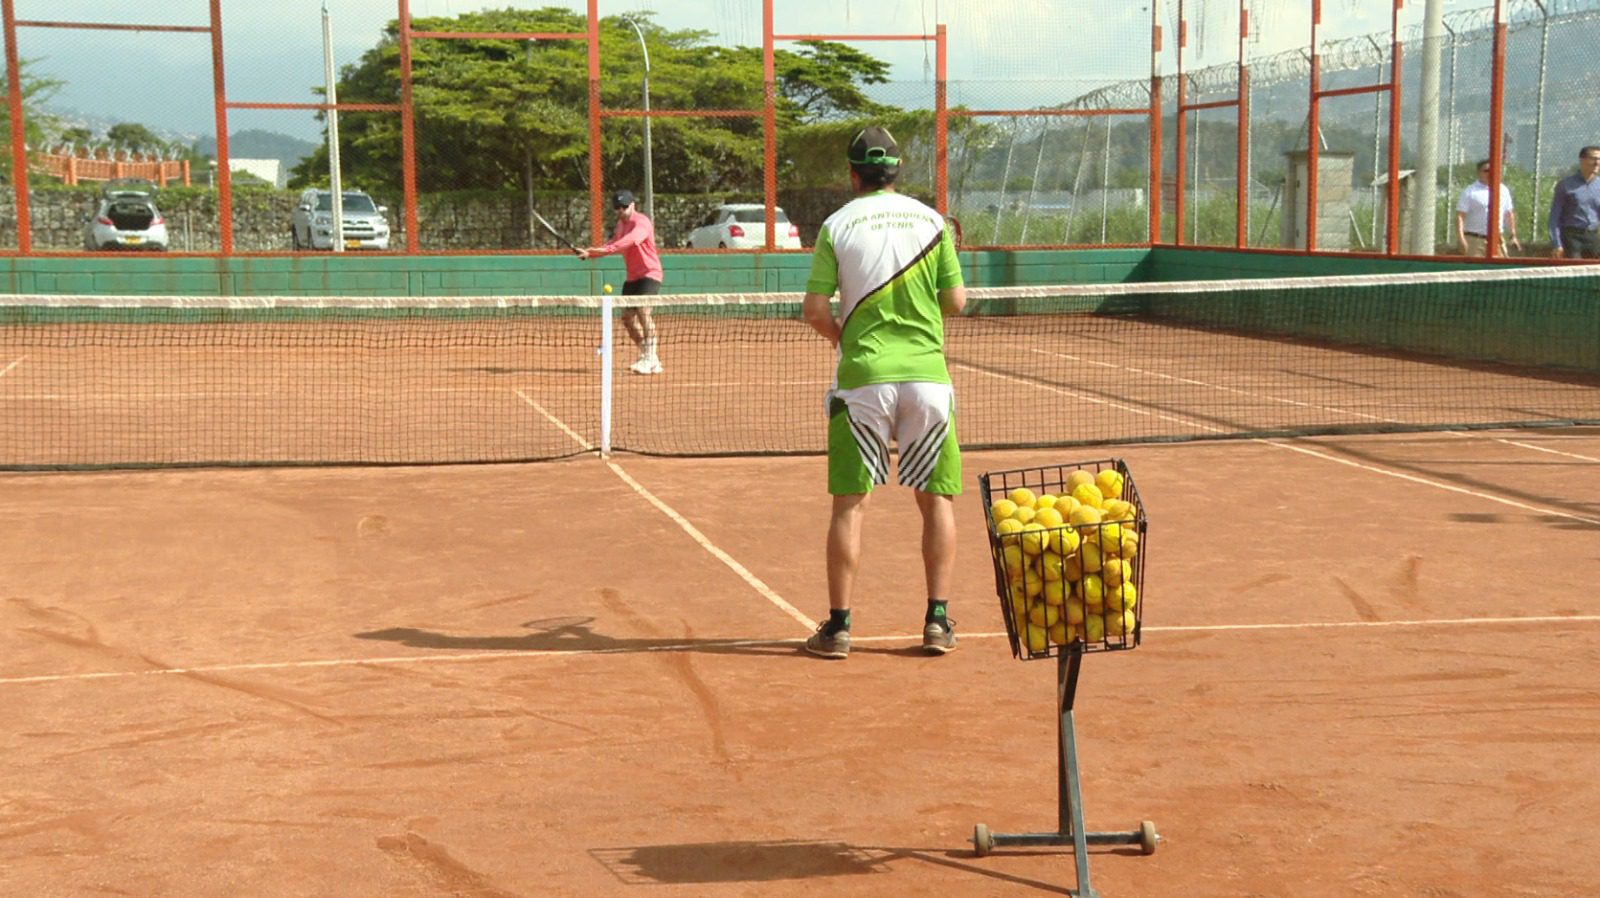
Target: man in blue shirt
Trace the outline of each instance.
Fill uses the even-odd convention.
[[[1600,146],[1584,146],[1580,152],[1578,172],[1559,181],[1555,186],[1549,218],[1549,231],[1554,249],[1552,255],[1557,258],[1600,258],[1600,178]]]

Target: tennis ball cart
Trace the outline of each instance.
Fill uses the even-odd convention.
[[[1126,463],[1113,459],[984,473],[979,478],[997,590],[1013,656],[1021,660],[1057,660],[1058,758],[1058,820],[1055,832],[1005,834],[977,823],[971,842],[980,858],[1003,846],[1074,846],[1078,898],[1099,898],[1089,879],[1088,846],[1137,845],[1146,856],[1154,852],[1160,839],[1153,822],[1146,819],[1133,831],[1089,832],[1085,827],[1074,706],[1083,660],[1089,654],[1133,649],[1140,643],[1147,517]]]

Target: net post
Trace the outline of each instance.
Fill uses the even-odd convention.
[[[601,457],[609,457],[611,448],[612,392],[613,370],[613,299],[608,293],[601,296],[601,343],[600,347],[601,367],[600,390],[600,423],[599,446]]]

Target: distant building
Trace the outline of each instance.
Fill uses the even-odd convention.
[[[280,159],[264,159],[230,158],[229,165],[234,172],[244,172],[270,184],[275,188],[282,189],[286,186],[286,176]]]

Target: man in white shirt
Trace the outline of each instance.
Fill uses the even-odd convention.
[[[1486,257],[1490,196],[1490,160],[1481,160],[1477,166],[1477,180],[1463,190],[1458,203],[1456,220],[1457,242],[1466,256]],[[1511,192],[1503,182],[1500,186],[1500,209],[1503,224],[1500,234],[1500,254],[1504,255],[1507,236],[1518,251],[1522,249],[1517,232]]]

